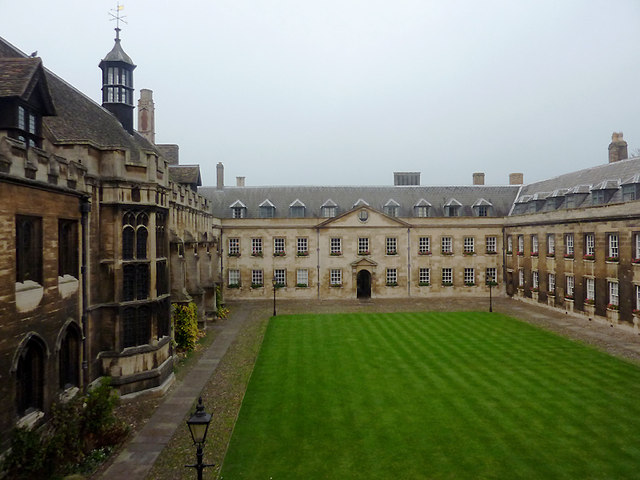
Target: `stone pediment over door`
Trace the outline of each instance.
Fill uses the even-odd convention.
[[[351,263],[351,266],[354,273],[362,269],[366,269],[374,272],[378,264],[374,261],[368,258],[361,258]]]
[[[411,226],[406,222],[395,217],[391,217],[375,209],[368,206],[357,207],[336,217],[328,219],[317,225],[317,228],[361,227],[374,227],[395,228],[400,227],[405,228]]]

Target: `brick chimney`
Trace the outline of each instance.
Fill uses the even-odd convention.
[[[509,185],[521,185],[524,183],[523,178],[523,173],[510,173],[509,176]]]
[[[485,174],[482,172],[476,172],[474,173],[473,174],[473,185],[484,185],[485,183]]]
[[[613,163],[618,161],[623,160],[628,158],[628,148],[627,142],[623,140],[623,132],[614,132],[612,135],[612,140],[608,147],[609,153],[609,163]]]
[[[236,179],[236,186],[239,187],[244,187],[245,185],[245,177],[243,176],[237,176]]]
[[[146,89],[140,89],[140,97],[138,103],[138,132],[150,142],[150,143],[155,144],[155,121],[154,117],[155,115],[153,98],[153,94],[152,90]]]
[[[216,169],[217,169],[217,189],[223,189],[224,187],[224,167],[222,163],[223,162],[218,162]]]

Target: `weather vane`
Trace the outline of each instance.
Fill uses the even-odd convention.
[[[120,12],[124,10],[124,5],[120,5],[118,0],[117,4],[116,9],[110,9],[112,10],[108,13],[112,18],[110,19],[111,21],[116,20],[116,29],[117,38],[119,38],[119,34],[120,30],[119,26],[120,22],[127,24],[127,22],[123,19],[127,17],[120,14]],[[114,12],[115,10],[115,14],[110,12]]]

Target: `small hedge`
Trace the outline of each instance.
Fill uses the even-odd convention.
[[[173,304],[173,317],[175,340],[178,350],[186,351],[190,351],[195,348],[198,338],[198,315],[197,306],[194,302],[187,305],[177,304]]]
[[[52,405],[50,422],[37,429],[18,428],[14,430],[10,451],[0,469],[7,474],[6,478],[17,479],[49,478],[76,472],[90,473],[91,468],[85,468],[97,454],[102,454],[110,451],[112,447],[124,441],[128,433],[128,426],[113,415],[113,411],[119,400],[117,393],[110,387],[110,378],[104,378],[99,385],[92,389],[85,395],[79,395],[66,403],[60,403]]]

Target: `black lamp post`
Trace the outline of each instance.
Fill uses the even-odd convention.
[[[202,400],[200,396],[195,412],[187,421],[188,426],[194,443],[197,447],[197,463],[193,465],[185,465],[185,467],[194,468],[197,470],[197,476],[198,480],[203,480],[202,472],[205,467],[213,466],[213,464],[203,464],[203,446],[206,440],[209,425],[211,421],[211,414],[205,412]]]
[[[273,278],[273,315],[274,317],[277,316],[276,307],[276,298],[277,280],[275,276]]]
[[[487,281],[487,283],[489,287],[489,301],[490,299],[489,308],[489,312],[492,312],[492,287],[498,284],[493,280],[493,277],[489,277]]]

